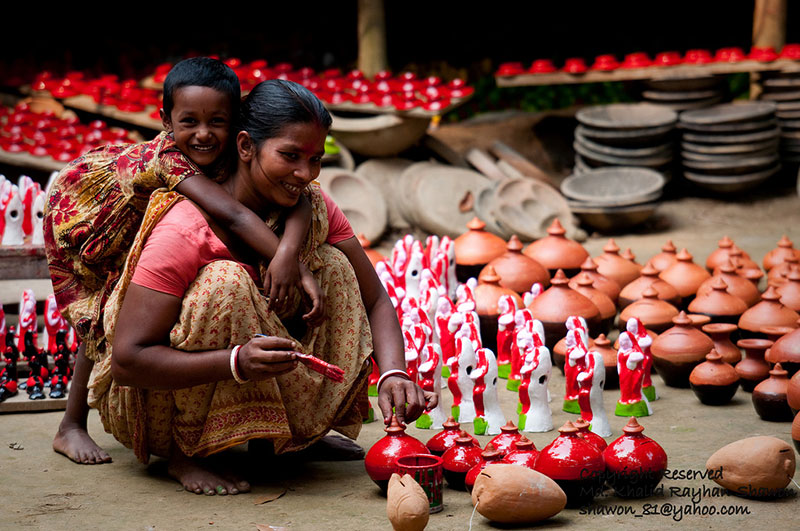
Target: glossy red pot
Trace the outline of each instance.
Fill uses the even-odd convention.
[[[486,450],[490,445],[498,451],[505,455],[514,449],[514,444],[519,440],[523,438],[523,436],[518,430],[517,426],[512,421],[508,421],[507,424],[501,427],[501,433],[493,438],[487,445]]]
[[[663,448],[656,442],[642,433],[644,429],[637,421],[635,417],[631,417],[630,421],[623,429],[624,434],[613,442],[604,450],[603,455],[606,465],[607,473],[606,480],[619,496],[630,498],[640,498],[650,496],[662,478],[667,468],[667,455]]]
[[[385,493],[392,473],[396,470],[395,461],[398,457],[411,454],[425,454],[429,452],[426,446],[419,440],[405,433],[405,426],[401,425],[393,415],[391,423],[385,430],[387,435],[372,446],[365,456],[365,465],[368,475],[379,487]]]
[[[448,450],[456,445],[456,439],[467,433],[461,430],[459,423],[455,421],[454,417],[450,416],[443,424],[443,430],[429,439],[426,446],[432,455],[441,456]],[[480,447],[478,440],[472,437],[473,443],[476,447]]]
[[[466,476],[471,468],[480,463],[482,451],[480,447],[474,445],[472,437],[464,432],[461,437],[456,439],[456,445],[445,452],[442,457],[443,463],[444,476],[450,487],[459,490],[464,490]]]

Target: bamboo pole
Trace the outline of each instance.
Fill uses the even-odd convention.
[[[379,71],[388,69],[388,65],[386,44],[385,13],[383,0],[358,0],[358,68],[368,77],[372,77]]]
[[[752,40],[753,46],[770,46],[779,52],[785,43],[786,31],[787,0],[755,0]],[[760,75],[756,73],[751,75],[750,94],[751,100],[756,98],[761,94]]]

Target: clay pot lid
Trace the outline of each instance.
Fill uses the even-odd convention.
[[[508,421],[505,425],[500,428],[502,433],[507,434],[515,434],[519,433],[519,431],[517,427],[512,421]]]
[[[793,242],[784,234],[778,242],[777,245],[782,248],[793,248]]]
[[[662,252],[655,255],[649,260],[649,262],[653,268],[660,272],[673,264],[677,260],[676,255],[677,250],[672,241],[673,240],[668,240],[661,248]]]
[[[466,431],[462,430],[460,436],[455,439],[456,444],[459,446],[464,446],[469,447],[474,446],[473,439]]]
[[[660,271],[654,267],[652,263],[652,258],[644,265],[640,273],[642,277],[646,277],[657,278]]]
[[[603,248],[604,253],[609,254],[618,255],[620,250],[619,246],[616,243],[612,237],[606,244]]]
[[[639,424],[635,417],[630,417],[629,421],[623,428],[623,432],[627,435],[632,435],[641,433],[644,431],[644,427]]]
[[[558,428],[559,433],[564,436],[574,435],[578,433],[578,429],[571,421],[567,421],[564,425]]]
[[[793,242],[784,234],[777,243],[777,247],[768,252],[764,257],[763,262],[764,269],[768,271],[781,263],[786,256],[795,255],[795,256],[800,255],[800,251],[793,249]]]
[[[597,271],[598,267],[596,263],[591,257],[587,257],[581,265],[580,267],[581,271]]]
[[[501,459],[505,455],[497,449],[496,449],[494,445],[490,441],[486,447],[481,454],[481,456],[485,461],[489,461]]]
[[[709,316],[704,314],[691,313],[687,314],[687,315],[692,322],[692,326],[698,330],[701,330],[703,326],[711,322],[712,318]]]
[[[694,263],[692,256],[685,247],[677,254],[677,262],[659,274],[660,278],[675,287],[681,297],[687,297],[695,295],[701,284],[712,275],[704,268]]]
[[[688,307],[689,311],[708,315],[725,316],[738,316],[745,312],[748,308],[747,304],[739,298],[727,292],[727,285],[721,277],[717,277],[711,285],[713,291],[698,296],[692,301]]]
[[[547,232],[550,236],[559,237],[564,237],[566,231],[561,224],[557,217],[556,217],[548,228]]]
[[[739,380],[739,376],[734,367],[723,360],[721,355],[713,347],[710,352],[705,356],[705,361],[697,365],[690,374],[689,381],[695,385],[704,385],[725,386],[730,385]]]
[[[737,330],[738,328],[735,324],[729,323],[709,323],[702,326],[702,331],[708,334],[729,334]]]
[[[629,247],[625,249],[625,250],[620,256],[625,259],[631,262],[636,263],[635,260],[635,256],[631,249]]]
[[[531,451],[536,449],[534,442],[529,439],[523,435],[520,439],[514,442],[515,450],[520,451]]]
[[[548,236],[535,241],[524,249],[523,253],[536,261],[549,270],[558,269],[578,269],[589,255],[589,254],[581,244],[564,236],[566,231],[558,219],[554,218],[550,226],[547,230]]]
[[[652,326],[667,325],[673,317],[677,315],[679,311],[676,307],[668,302],[658,298],[658,293],[651,285],[642,292],[642,298],[628,305],[620,314],[620,320],[625,322],[632,317],[636,317],[640,319],[645,326]]]
[[[456,430],[460,428],[460,423],[459,423],[455,420],[453,416],[449,416],[445,422],[443,424],[443,428],[446,430]]]
[[[516,234],[512,234],[512,235],[508,241],[507,246],[507,250],[512,252],[521,253],[524,246],[521,241]]]
[[[692,320],[688,316],[685,311],[680,311],[678,315],[673,318],[672,321],[675,325],[688,327],[693,325]]]
[[[768,336],[770,340],[775,341],[787,334],[794,332],[796,329],[796,327],[784,326],[776,326],[770,325],[761,327],[760,331],[764,334]]]
[[[405,425],[401,424],[397,419],[395,415],[392,415],[390,425],[385,428],[384,430],[387,434],[392,435],[397,435],[405,433]]]
[[[486,224],[475,216],[466,226],[469,230],[458,237],[454,241],[456,253],[456,263],[460,265],[473,265],[486,264],[506,252],[506,242],[501,238],[484,230]]]
[[[718,247],[721,249],[728,249],[732,247],[734,243],[726,234],[718,243]]]
[[[532,311],[534,317],[544,322],[558,322],[562,323],[571,315],[581,316],[588,321],[593,321],[599,318],[600,312],[596,305],[587,297],[579,292],[568,287],[569,280],[560,268],[551,280],[551,287],[535,298],[528,308]]]
[[[641,298],[644,290],[648,287],[653,287],[656,291],[659,298],[668,301],[678,303],[680,299],[678,291],[670,284],[659,277],[659,272],[652,264],[652,260],[647,262],[640,272],[641,275],[635,280],[627,285],[619,294],[623,299],[634,300]]]

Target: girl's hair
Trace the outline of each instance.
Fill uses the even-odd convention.
[[[163,110],[168,117],[174,106],[174,94],[177,89],[188,86],[209,87],[227,95],[231,104],[231,115],[234,120],[238,116],[241,97],[240,81],[234,71],[221,61],[207,57],[195,57],[181,61],[173,66],[165,79],[163,87]]]
[[[240,123],[241,129],[247,132],[258,149],[267,139],[278,137],[285,126],[297,123],[315,123],[327,131],[331,126],[332,118],[319,99],[311,92],[301,85],[290,81],[273,79],[262,82],[255,87],[242,102]]]

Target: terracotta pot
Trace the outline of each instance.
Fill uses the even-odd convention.
[[[555,440],[541,450],[535,464],[535,470],[548,476],[558,484],[567,496],[567,506],[577,507],[590,503],[594,496],[601,492],[605,474],[605,465],[602,454],[597,448],[578,435],[578,430],[570,421],[558,430],[560,434]]]
[[[597,307],[599,311],[601,323],[601,330],[606,333],[610,330],[617,313],[617,308],[613,301],[603,292],[593,287],[593,281],[589,275],[582,273],[576,276],[577,283],[577,287],[573,287],[574,290],[582,294],[591,300]]]
[[[467,491],[471,493],[478,474],[490,464],[499,462],[504,458],[504,453],[495,448],[490,441],[484,451],[480,454],[481,458],[480,462],[471,468],[470,468],[465,477],[464,482]]]
[[[794,376],[791,377],[787,390],[787,403],[795,416],[800,408],[800,372],[796,372]]]
[[[600,353],[603,357],[606,375],[604,389],[619,389],[619,378],[617,370],[617,350],[612,347],[611,342],[603,333],[594,341],[594,346],[590,345],[589,349]]]
[[[459,490],[465,490],[465,479],[467,474],[471,468],[480,463],[482,451],[480,447],[473,445],[471,437],[465,431],[460,438],[456,438],[456,445],[445,452],[442,457],[443,461],[443,474],[450,487]]]
[[[688,304],[695,295],[700,286],[706,279],[710,278],[710,273],[700,266],[694,263],[692,255],[684,248],[678,254],[676,263],[660,273],[659,277],[671,285],[676,289],[683,300],[684,304]]]
[[[800,259],[800,250],[794,249],[793,246],[793,242],[784,234],[777,244],[777,247],[766,254],[763,259],[763,266],[765,270],[769,271],[774,267],[783,263],[786,257],[794,256]]]
[[[792,425],[791,434],[796,451],[800,454],[800,415],[795,415]]]
[[[405,427],[399,423],[393,415],[391,423],[385,430],[387,435],[375,443],[366,454],[365,459],[366,470],[371,479],[380,487],[381,491],[385,493],[390,478],[395,469],[395,461],[397,457],[413,454],[425,454],[429,452],[425,445],[417,439],[405,433]]]
[[[734,243],[726,234],[718,243],[718,248],[709,255],[706,261],[705,267],[710,272],[716,268],[728,262],[730,258],[730,252],[733,247]]]
[[[702,327],[711,322],[711,317],[703,314],[698,314],[690,313],[686,315],[691,320],[692,324],[696,329],[702,331]]]
[[[617,282],[599,273],[597,263],[589,256],[581,265],[581,274],[586,273],[593,281],[593,286],[597,289],[604,292],[616,304],[620,294],[621,288]],[[577,285],[577,277],[573,277],[569,282],[569,286],[574,289]]]
[[[570,316],[579,316],[585,319],[589,328],[589,335],[597,335],[600,322],[600,315],[597,306],[593,303],[588,298],[567,286],[568,280],[561,269],[556,274],[551,280],[551,287],[533,300],[529,307],[535,319],[539,319],[543,324],[545,332],[545,341],[548,348],[552,349],[560,338],[564,337],[567,331],[565,323]]]
[[[735,368],[740,377],[740,382],[743,389],[748,392],[752,392],[756,385],[769,377],[769,365],[764,358],[765,351],[773,345],[773,342],[765,339],[755,339],[751,338],[739,340],[736,345],[745,350],[745,357],[740,362],[736,364]]]
[[[671,326],[673,318],[678,315],[679,309],[667,302],[659,299],[657,293],[653,287],[648,287],[643,293],[643,298],[634,302],[625,308],[620,314],[619,324],[621,330],[624,330],[627,322],[631,317],[636,317],[640,319],[646,328],[658,333],[663,332]]]
[[[644,429],[637,421],[635,417],[631,417],[628,423],[623,429],[623,435],[611,443],[603,452],[603,457],[606,464],[607,476],[607,481],[619,496],[629,498],[641,498],[651,496],[667,469],[668,459],[665,451],[658,443],[643,434]]]
[[[793,414],[788,404],[787,396],[789,381],[786,371],[782,369],[778,362],[773,369],[769,371],[769,378],[761,382],[753,389],[752,398],[754,407],[757,413],[763,420],[781,422],[787,422],[793,420]]]
[[[503,455],[507,454],[514,449],[514,443],[522,438],[523,436],[519,431],[516,425],[512,421],[508,421],[507,424],[501,427],[501,433],[490,440],[489,444],[490,444]]]
[[[664,246],[661,247],[662,252],[653,256],[649,261],[656,270],[660,272],[666,269],[677,262],[677,250],[672,241],[668,239]]]
[[[724,362],[733,365],[739,362],[742,357],[741,352],[731,340],[730,335],[738,330],[736,325],[728,323],[710,323],[702,326],[702,331],[709,335],[713,341],[714,349],[721,357]]]
[[[374,267],[377,263],[382,261],[386,259],[382,254],[375,250],[370,247],[371,243],[364,235],[363,233],[359,233],[357,237],[358,240],[365,253]]]
[[[781,336],[770,348],[765,358],[770,363],[781,363],[782,367],[788,372],[789,376],[796,374],[800,368],[800,328],[795,328],[794,330]],[[761,331],[769,331],[770,327],[765,327]]]
[[[711,286],[712,290],[703,295],[699,295],[689,304],[688,309],[691,312],[710,316],[712,321],[716,322],[737,323],[739,318],[748,308],[747,304],[741,299],[727,292],[727,285],[722,278],[717,277]]]
[[[564,373],[564,367],[566,355],[566,337],[562,337],[551,350],[552,364],[559,368],[562,374]],[[593,349],[596,344],[594,340],[590,337],[588,337],[588,349]]]
[[[706,361],[696,366],[690,374],[689,380],[692,390],[702,403],[708,405],[719,405],[728,404],[735,394],[739,384],[739,376],[733,366],[725,362],[716,350],[712,349],[710,353],[706,355]]]
[[[438,456],[442,456],[447,450],[455,446],[456,439],[462,436],[462,431],[459,423],[455,421],[454,417],[450,416],[443,424],[443,430],[429,439],[426,445],[431,454]],[[473,445],[480,447],[479,441],[473,437]]]
[[[800,268],[794,268],[787,276],[787,282],[781,286],[777,287],[776,290],[780,296],[780,302],[788,308],[796,312],[800,312]]]
[[[767,274],[767,284],[777,288],[782,286],[789,282],[789,276],[794,270],[798,268],[798,261],[797,257],[787,257],[783,263],[772,268]]]
[[[674,326],[657,337],[653,342],[651,348],[654,366],[664,381],[666,385],[673,387],[689,387],[689,376],[694,367],[703,361],[713,347],[713,342],[709,337],[693,327],[691,321],[683,311],[673,319]]]
[[[476,308],[480,321],[481,336],[483,340],[483,346],[497,353],[497,338],[498,326],[497,319],[500,314],[498,302],[503,295],[508,295],[514,298],[518,308],[524,308],[523,299],[515,292],[500,285],[500,278],[495,272],[492,266],[487,266],[482,281],[474,288],[474,296]]]
[[[522,253],[535,260],[547,269],[552,276],[558,269],[562,269],[571,276],[577,273],[584,261],[589,255],[580,243],[566,238],[566,231],[556,217],[547,231],[549,236],[540,239],[528,245]]]
[[[630,304],[643,298],[643,293],[648,287],[652,287],[657,293],[657,298],[678,307],[681,302],[680,296],[675,288],[658,277],[659,271],[653,265],[649,261],[641,271],[641,276],[626,286],[620,293],[619,301],[620,311]]]
[[[519,239],[516,235],[512,235],[507,244],[507,251],[502,255],[492,260],[481,272],[477,280],[481,281],[489,266],[492,266],[499,277],[501,286],[521,294],[528,292],[534,283],[540,283],[545,288],[550,285],[550,276],[546,269],[536,261],[522,253],[523,246]]]
[[[622,288],[640,276],[641,266],[630,261],[619,255],[619,248],[612,237],[603,248],[604,253],[594,259],[598,266],[598,272],[608,278],[612,279]]]
[[[713,276],[702,283],[695,294],[699,297],[713,291],[712,285],[719,277],[727,284],[727,292],[741,299],[750,307],[757,303],[761,300],[761,294],[757,287],[747,279],[737,274],[736,269],[732,263],[728,261],[717,269]]]
[[[486,224],[475,216],[467,225],[469,230],[454,240],[456,259],[456,269],[458,278],[462,283],[472,277],[478,277],[482,268],[492,260],[504,254],[506,250],[506,242],[501,238],[484,230]]]
[[[591,431],[590,430],[590,423],[582,418],[578,419],[572,423],[578,430],[578,435],[588,442],[596,447],[600,452],[604,451],[608,444],[601,436]]]
[[[780,296],[771,285],[762,295],[762,301],[750,308],[742,314],[738,322],[738,326],[745,337],[763,337],[761,330],[764,326],[794,326],[800,316],[798,313],[786,307],[780,303]]]
[[[514,443],[513,450],[508,453],[502,460],[504,463],[520,465],[533,470],[535,466],[536,459],[539,453],[532,441],[523,436],[523,437]]]
[[[748,254],[734,244],[731,248],[729,254],[730,259],[737,268],[760,270],[760,266],[750,258]]]

